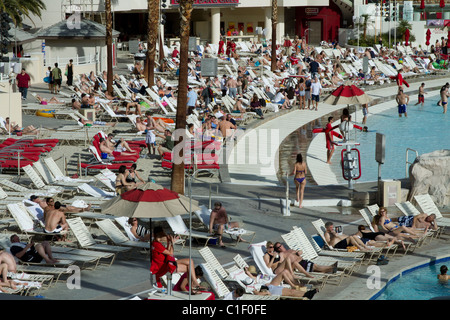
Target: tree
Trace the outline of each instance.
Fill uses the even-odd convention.
[[[31,16],[36,16],[41,19],[42,10],[46,10],[46,7],[42,0],[0,0],[0,12],[5,12],[9,15],[13,22],[16,26],[22,26],[23,17],[27,17],[32,21]]]
[[[396,31],[397,35],[400,35],[404,38],[405,33],[407,29],[412,30],[412,25],[406,20],[400,20]],[[412,34],[410,34],[409,41],[411,42],[415,41],[415,36]]]
[[[272,0],[272,35],[271,56],[271,70],[272,72],[276,70],[277,68],[276,59],[277,61],[276,50],[276,44],[277,24],[277,18],[278,18],[277,14],[277,10],[278,4],[277,0]]]
[[[181,18],[180,19],[180,50],[179,79],[177,103],[176,122],[176,128],[179,132],[183,132],[183,140],[178,139],[175,143],[175,147],[180,143],[185,144],[186,138],[185,132],[186,124],[187,89],[188,83],[188,55],[191,17],[194,0],[180,0],[179,2]],[[175,161],[174,162],[171,179],[171,189],[177,193],[184,194],[184,146],[181,150],[181,154],[174,153],[173,157]]]
[[[113,24],[112,17],[111,0],[105,0],[105,4],[106,26],[106,35],[107,57],[107,92],[112,95],[113,94],[113,90],[112,86],[113,82],[113,61],[112,38],[112,26]]]
[[[147,41],[148,47],[145,66],[145,74],[146,80],[149,86],[154,86],[154,73],[156,50],[156,46],[158,37],[159,21],[159,14],[160,0],[148,0],[148,19],[147,21],[148,25],[147,29],[148,33]]]

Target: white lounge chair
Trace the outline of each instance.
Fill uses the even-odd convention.
[[[166,217],[166,219],[175,235],[178,235],[184,239],[187,239],[191,233],[191,237],[197,240],[197,241],[200,239],[205,240],[205,244],[203,245],[207,246],[210,240],[213,239],[217,239],[217,237],[216,236],[205,232],[193,231],[190,232],[186,225],[181,217],[182,216],[177,216],[173,217]]]
[[[122,253],[130,251],[131,249],[130,247],[114,246],[97,242],[93,237],[80,217],[75,218],[66,219],[72,232],[77,240],[80,247],[81,248],[89,250],[105,251],[107,252]]]
[[[50,233],[45,233],[39,221],[34,222],[23,203],[16,203],[14,204],[7,204],[7,208],[10,213],[15,220],[21,231],[29,238],[35,235],[44,235],[48,236]],[[68,232],[64,231],[56,234],[50,234],[53,235],[62,235]]]
[[[251,238],[248,242],[252,242],[256,234],[256,232],[247,230],[241,228],[237,228],[227,229],[224,228],[224,233],[230,236],[231,239],[235,241],[235,245],[237,245],[240,240],[240,237],[248,235],[252,237]],[[201,209],[194,212],[197,217],[203,224],[206,228],[209,228],[210,221],[211,209],[209,209],[202,205],[203,206],[200,206]]]
[[[115,192],[106,191],[102,189],[95,187],[85,183],[86,184],[79,185],[77,188],[80,190],[93,197],[98,198],[106,199],[111,198],[115,196]]]
[[[65,188],[60,186],[52,185],[46,185],[43,180],[39,177],[38,173],[35,171],[31,165],[28,165],[22,168],[26,174],[31,180],[34,185],[35,185],[37,189],[47,190],[51,190],[52,192],[61,193],[65,191]],[[67,189],[67,191],[71,191],[69,190]]]
[[[114,224],[112,220],[102,220],[96,222],[97,225],[115,245],[134,248],[143,249],[150,251],[150,243],[148,242],[135,241],[129,240],[129,238],[123,234],[118,227]]]

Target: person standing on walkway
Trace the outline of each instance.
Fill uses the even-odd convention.
[[[311,96],[313,104],[313,108],[315,107],[316,112],[318,109],[318,105],[320,98],[321,91],[322,87],[316,76],[314,79],[313,77],[313,82],[311,85]]]
[[[52,77],[54,82],[53,85],[53,92],[51,92],[56,94],[59,93],[61,87],[62,79],[62,74],[61,70],[58,66],[58,63],[55,63],[55,66],[52,71]]]
[[[294,176],[294,182],[296,186],[297,204],[298,202],[299,208],[302,208],[303,197],[304,195],[304,191],[306,183],[306,178],[307,168],[306,164],[303,160],[301,153],[297,154],[296,163],[295,163],[293,172]]]
[[[24,68],[22,68],[21,73],[16,76],[17,84],[18,87],[21,94],[22,100],[26,100],[27,99],[27,95],[28,89],[31,85],[31,79],[29,75],[26,72]]]
[[[73,77],[74,73],[73,70],[73,61],[74,60],[70,59],[69,62],[66,67],[67,85],[70,86],[72,86],[73,82]]]
[[[336,142],[333,141],[333,134],[332,132],[333,128],[331,124],[332,120],[333,122],[333,118],[331,115],[328,119],[328,122],[325,128],[326,141],[327,155],[327,164],[331,164],[331,159],[335,148]]]

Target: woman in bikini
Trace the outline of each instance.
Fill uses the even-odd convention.
[[[293,174],[294,176],[294,182],[296,186],[297,201],[299,205],[299,208],[302,208],[303,197],[304,195],[304,191],[306,183],[306,179],[307,167],[305,162],[303,162],[303,159],[301,154],[297,154],[296,162],[294,166]]]
[[[125,165],[121,165],[119,169],[118,174],[116,178],[115,185],[117,195],[119,195],[125,192],[136,188],[136,183],[126,181],[126,177],[128,176],[129,172]]]
[[[415,233],[412,229],[404,226],[399,226],[394,223],[387,215],[387,209],[384,207],[380,207],[378,213],[374,218],[372,224],[375,232],[381,231],[386,233],[399,239],[404,240],[415,242],[414,238],[421,237]],[[404,232],[410,235],[409,236],[403,233]]]
[[[305,96],[306,90],[305,92],[306,87],[305,82],[303,78],[300,78],[298,86],[298,91],[299,109],[300,109],[304,110],[306,106],[305,101]]]

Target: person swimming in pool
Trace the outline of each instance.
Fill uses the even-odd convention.
[[[294,182],[296,186],[297,204],[298,202],[299,208],[302,208],[303,197],[304,195],[304,191],[306,183],[306,178],[307,168],[306,164],[303,160],[301,153],[297,154],[296,163],[295,163],[293,172],[294,178]]]
[[[450,280],[450,275],[447,275],[448,267],[446,265],[442,265],[440,268],[440,273],[437,277],[439,281],[444,282],[448,282],[446,281]]]
[[[398,93],[396,97],[396,101],[398,105],[398,111],[399,117],[402,117],[402,114],[404,114],[406,118],[407,116],[407,105],[409,102],[409,96],[404,93],[402,88],[399,88],[399,89]]]

